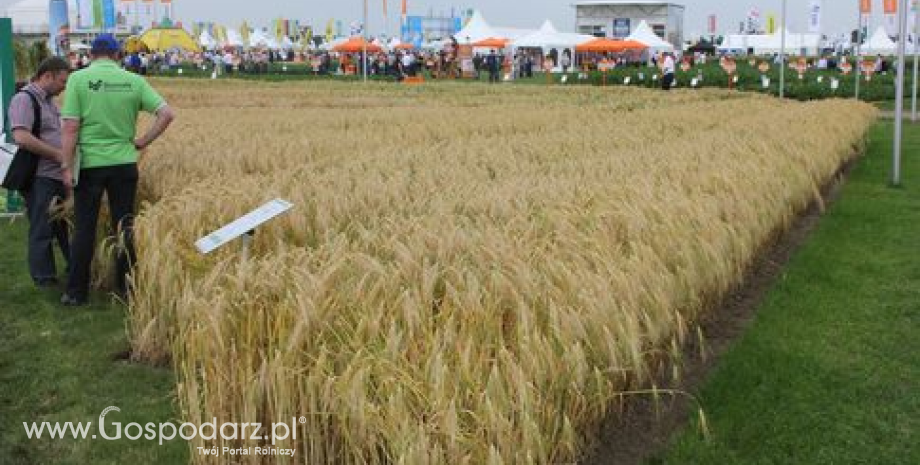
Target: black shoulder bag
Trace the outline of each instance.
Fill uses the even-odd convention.
[[[9,190],[20,191],[26,191],[30,189],[37,171],[39,161],[39,157],[20,146],[14,156],[5,178],[4,178],[1,186]],[[34,120],[32,128],[32,133],[36,138],[40,138],[41,122],[41,109],[39,101],[31,92],[23,90],[29,97],[32,102],[34,114]]]

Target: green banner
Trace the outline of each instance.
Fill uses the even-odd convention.
[[[6,112],[15,89],[14,49],[13,45],[12,24],[11,19],[7,18],[0,18],[0,103],[2,103],[2,111],[0,111],[0,132],[6,134],[7,142],[12,142],[12,138],[8,128],[8,122],[5,117]]]
[[[102,29],[104,22],[104,9],[102,0],[93,0],[93,27],[98,29]]]

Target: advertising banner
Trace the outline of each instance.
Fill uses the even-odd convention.
[[[808,29],[810,33],[820,33],[822,28],[822,0],[811,0],[809,4],[808,17],[808,23],[809,25]]]
[[[616,38],[625,38],[629,36],[631,32],[631,19],[627,18],[618,18],[614,19],[613,26],[613,36]]]
[[[66,0],[51,0],[49,4],[49,47],[54,54],[61,56],[66,54],[69,50],[69,42],[68,35],[70,31],[68,6]]]

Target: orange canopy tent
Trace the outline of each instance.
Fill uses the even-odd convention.
[[[365,49],[365,43],[366,45],[366,49],[368,53],[379,53],[383,51],[381,47],[372,43],[368,43],[361,37],[352,37],[347,41],[333,47],[332,51],[343,53],[362,53]]]
[[[494,48],[501,49],[506,48],[510,41],[508,39],[491,37],[471,44],[475,47],[480,48]]]
[[[396,48],[394,49],[401,50],[412,50],[416,47],[411,43],[400,43],[394,47]]]
[[[615,52],[613,53],[632,51],[641,51],[647,49],[648,46],[640,42],[629,40],[613,40],[605,38],[599,38],[576,46],[576,52],[581,53],[594,53]]]

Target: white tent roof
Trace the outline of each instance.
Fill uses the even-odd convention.
[[[494,33],[497,34],[493,37],[503,38],[508,40],[513,41],[520,39],[536,32],[536,31],[532,29],[510,28],[493,28]]]
[[[5,16],[12,19],[14,29],[32,32],[37,32],[41,30],[47,31],[48,27],[49,11],[49,0],[21,0],[7,8]]]
[[[562,33],[558,32],[551,22],[547,19],[539,30],[512,42],[513,47],[541,48],[545,49],[552,48],[571,48],[594,39],[594,37],[586,35],[570,33]]]
[[[234,47],[240,47],[244,46],[242,36],[238,30],[232,29],[227,29],[227,45]]]
[[[213,49],[218,45],[216,40],[213,37],[207,30],[203,30],[200,35],[198,39],[199,44],[206,49]]]
[[[783,47],[783,35],[785,35],[785,47],[787,53],[798,54],[803,48],[815,54],[820,47],[821,43],[821,36],[818,34],[802,33],[804,34],[793,33],[781,28],[775,34],[768,36],[764,43],[755,46],[755,53],[761,54],[780,53]]]
[[[749,49],[753,49],[755,54],[767,54],[780,53],[782,49],[782,34],[785,34],[786,42],[785,47],[787,53],[797,54],[803,49],[810,53],[816,53],[821,44],[821,37],[817,34],[799,34],[780,29],[777,33],[770,35],[728,35],[718,49],[723,52],[730,51],[739,51],[746,53]]]
[[[476,9],[466,26],[453,36],[461,44],[469,44],[490,38],[508,38],[501,35],[489,25],[480,12]]]
[[[660,38],[645,21],[642,21],[636,28],[627,38],[629,40],[633,40],[644,44],[648,46],[650,52],[674,52],[674,45]]]
[[[272,49],[279,49],[278,43],[274,39],[269,37],[265,32],[260,29],[255,29],[250,37],[250,46],[255,47],[262,47]]]
[[[879,26],[874,33],[862,47],[861,52],[864,55],[875,55],[879,54],[884,55],[890,55],[895,53],[898,45],[893,41],[892,41],[883,27]]]

